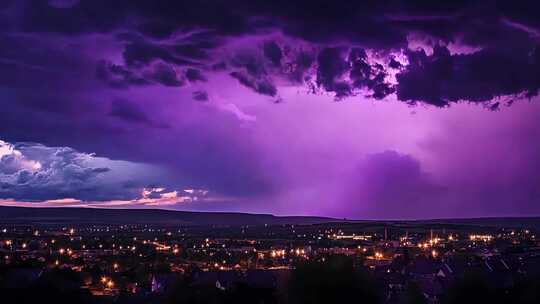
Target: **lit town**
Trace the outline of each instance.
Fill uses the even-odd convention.
[[[368,303],[439,303],[449,295],[458,297],[469,288],[484,288],[480,297],[507,297],[524,288],[531,292],[539,292],[534,287],[540,274],[540,240],[536,236],[534,228],[510,228],[485,220],[473,220],[454,223],[442,220],[421,222],[339,222],[304,224],[216,225],[89,224],[38,224],[4,223],[0,229],[0,284],[3,295],[16,298],[33,297],[33,289],[64,294],[75,303],[176,303],[255,303],[320,303],[307,300],[312,296],[342,300],[351,295],[366,297]]]

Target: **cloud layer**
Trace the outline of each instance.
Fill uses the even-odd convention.
[[[224,70],[245,87],[263,95],[275,97],[279,94],[276,84],[285,80],[333,94],[338,99],[361,94],[380,99],[397,92],[398,100],[410,103],[425,103],[442,106],[459,101],[488,102],[499,95],[517,95],[536,96],[540,82],[535,72],[539,66],[537,2],[527,0],[518,11],[513,5],[492,0],[438,4],[421,1],[364,1],[360,3],[313,1],[266,3],[262,1],[218,1],[194,3],[190,1],[118,1],[112,6],[102,1],[81,0],[77,1],[41,1],[8,2],[0,12],[8,22],[0,37],[3,41],[0,53],[2,64],[13,72],[2,80],[14,86],[51,74],[84,67],[78,52],[59,46],[58,39],[39,39],[43,34],[66,38],[63,43],[78,39],[95,40],[97,36],[107,36],[106,49],[98,52],[99,59],[95,66],[97,78],[113,88],[121,89],[133,86],[159,85],[177,87],[190,82],[205,82],[209,73]],[[27,48],[36,43],[49,44],[49,48]],[[495,75],[509,75],[498,80]],[[251,43],[244,37],[264,37],[251,39]],[[481,7],[493,7],[489,11]],[[426,55],[426,50],[434,54]]]
[[[437,1],[231,1],[59,0],[3,1],[0,5],[0,133],[2,157],[0,164],[1,198],[12,202],[73,202],[90,205],[144,205],[159,201],[162,207],[177,204],[195,210],[227,210],[284,213],[315,213],[349,217],[423,217],[453,215],[520,214],[539,212],[534,186],[537,181],[538,92],[540,85],[539,15],[538,1],[523,1],[519,5],[493,0],[443,2]],[[196,202],[184,189],[206,189],[205,200]],[[145,199],[143,189],[165,188]],[[478,175],[470,174],[469,167],[477,168]],[[464,202],[475,207],[463,211]]]

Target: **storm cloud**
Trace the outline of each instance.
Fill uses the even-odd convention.
[[[388,1],[383,3],[372,1],[357,3],[338,1],[331,4],[324,1],[279,1],[271,4],[260,1],[218,1],[193,3],[188,1],[116,1],[113,5],[100,1],[70,1],[68,5],[60,5],[53,1],[40,0],[6,4],[1,12],[10,20],[12,25],[3,31],[8,34],[29,34],[24,38],[31,41],[33,35],[38,33],[57,34],[70,37],[94,34],[111,35],[120,47],[121,63],[100,64],[98,76],[114,86],[139,85],[150,82],[176,86],[182,83],[170,66],[161,64],[154,67],[155,72],[143,77],[141,72],[159,61],[185,69],[186,76],[190,81],[205,80],[204,71],[216,64],[216,55],[226,42],[248,35],[261,35],[265,32],[279,31],[286,37],[315,47],[318,59],[315,63],[317,84],[323,90],[333,93],[338,99],[358,94],[355,89],[368,90],[368,96],[380,100],[397,91],[398,99],[409,103],[422,102],[439,106],[459,101],[486,102],[499,95],[524,94],[535,97],[539,81],[534,72],[538,64],[538,3],[527,1],[520,10],[495,0],[481,0],[469,2],[431,3],[424,1]],[[230,71],[230,75],[259,94],[275,96],[274,79],[283,77],[283,70],[291,70],[291,62],[283,59],[295,52],[295,45],[285,39],[279,43],[271,40],[262,43],[258,50],[271,66],[277,67],[262,79],[252,71]],[[3,45],[2,57],[16,56],[28,63],[38,57],[23,53],[19,55],[9,50],[21,49],[19,38],[10,37]],[[388,75],[401,65],[391,55],[402,51],[411,64],[399,74],[395,83],[389,82]],[[511,80],[492,79],[487,76],[510,70]],[[422,94],[416,92],[425,88],[414,88],[425,79],[429,79],[434,86],[425,86],[430,92]],[[422,55],[423,50],[410,49],[412,44],[435,50],[433,55]],[[387,64],[373,63],[373,53],[379,59],[386,57]],[[478,53],[460,53],[464,48],[477,49]],[[452,46],[457,53],[445,55],[444,50]],[[460,91],[459,96],[453,96],[446,91]],[[351,74],[345,79],[338,79],[346,72]],[[350,51],[348,61],[345,54],[336,54]],[[368,57],[363,49],[371,50]],[[484,11],[479,7],[493,7]],[[59,56],[61,61],[70,56]],[[295,77],[303,82],[304,77]]]
[[[36,201],[65,199],[92,200],[130,199],[138,197],[143,188],[160,181],[158,177],[159,170],[151,166],[112,160],[78,152],[70,148],[64,147],[48,147],[40,144],[30,143],[21,143],[11,144],[0,140],[0,197],[5,198]],[[153,173],[145,173],[145,170],[155,171]]]
[[[185,189],[204,189],[223,205],[204,202],[209,210],[222,210],[220,206],[259,212],[308,213],[330,210],[336,215],[380,217],[384,215],[429,216],[445,209],[446,214],[460,215],[458,201],[479,201],[471,211],[481,215],[491,199],[501,215],[535,210],[537,173],[525,165],[538,163],[535,145],[539,120],[535,116],[540,85],[540,21],[538,1],[523,1],[519,6],[496,0],[456,1],[270,1],[70,0],[21,0],[0,3],[0,139],[22,155],[7,151],[1,158],[2,198],[33,201],[67,198],[88,201],[135,199],[143,187],[167,188],[155,196]],[[506,170],[498,179],[481,176],[473,182],[465,177],[463,164],[489,171],[492,159],[483,155],[496,156]],[[141,164],[168,178],[145,177],[134,183],[128,178]],[[454,148],[473,135],[477,136],[463,149]],[[507,202],[518,196],[520,207],[510,208]],[[496,180],[499,189],[490,186]]]

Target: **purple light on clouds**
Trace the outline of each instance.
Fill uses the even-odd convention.
[[[529,215],[540,213],[538,201],[540,109],[538,105],[540,54],[536,9],[517,12],[510,6],[483,13],[468,6],[444,5],[335,4],[322,10],[315,3],[299,1],[306,14],[294,11],[289,2],[273,5],[251,4],[246,1],[217,1],[212,9],[201,4],[179,1],[173,4],[121,1],[113,7],[97,0],[57,1],[9,1],[0,7],[0,141],[0,201],[2,205],[131,208],[161,208],[183,210],[260,212],[279,214],[308,214],[352,218],[416,218]]]

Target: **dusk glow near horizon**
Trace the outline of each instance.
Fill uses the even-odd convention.
[[[411,219],[473,217],[540,216],[540,31],[539,4],[529,0],[530,9],[517,9],[509,2],[487,1],[342,1],[207,1],[81,0],[17,1],[0,2],[0,206],[38,207],[149,208],[195,211],[216,211],[325,216],[352,219]],[[482,8],[495,2],[499,4],[488,10]]]

